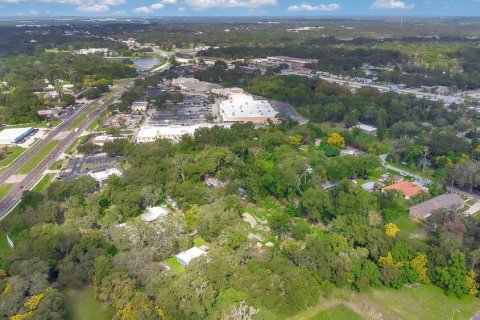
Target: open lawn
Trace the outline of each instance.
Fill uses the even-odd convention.
[[[49,168],[51,170],[59,170],[61,169],[63,165],[66,160],[62,159],[63,160],[58,160],[53,163]]]
[[[422,228],[422,227],[421,223],[411,220],[407,214],[403,214],[393,221],[394,225],[395,224],[400,228],[400,232],[404,231],[408,233],[411,233],[416,232]]]
[[[7,153],[4,158],[0,158],[0,168],[2,168],[11,165],[20,155],[24,153],[27,149],[16,146],[12,146],[7,148]]]
[[[7,242],[7,232],[1,228],[0,229],[0,265],[1,267],[2,257],[3,253],[4,253],[11,250]],[[20,235],[23,230],[24,229],[16,229],[14,230],[13,230],[9,233],[10,237],[14,244],[15,245],[18,241],[20,237]],[[15,213],[11,213],[12,216]]]
[[[455,296],[446,296],[442,289],[431,285],[420,285],[412,288],[405,287],[398,290],[389,288],[371,289],[365,292],[359,293],[346,289],[336,289],[331,293],[332,298],[320,298],[317,304],[293,317],[289,320],[309,320],[330,319],[334,320],[355,319],[410,320],[469,319],[480,309],[480,299],[467,296],[460,299]]]
[[[308,319],[311,320],[342,320],[346,319],[351,320],[361,320],[362,318],[356,313],[347,307],[342,304],[340,304],[329,309],[322,311],[321,311],[314,316]]]
[[[70,155],[76,152],[76,148],[80,143],[86,139],[86,137],[85,136],[81,136],[77,138],[73,141],[73,143],[69,145],[67,149],[66,148],[65,153]]]
[[[13,185],[11,184],[1,184],[0,187],[0,200],[4,198],[8,193],[11,189]]]
[[[205,240],[202,237],[198,236],[196,238],[195,236],[193,243],[194,241],[194,246],[199,247],[205,245],[207,245]]]
[[[53,174],[49,173],[51,174],[46,174],[38,183],[33,189],[34,191],[41,192],[46,190],[52,181],[54,174]]]
[[[96,320],[111,319],[113,315],[111,311],[102,307],[95,299],[91,287],[86,287],[79,290],[75,290],[71,289],[63,292],[65,306],[67,313],[66,319],[77,320],[90,320],[94,319]]]
[[[470,319],[476,312],[480,310],[480,299],[468,296],[460,299],[454,296],[448,296],[439,288],[432,285],[423,285],[416,288],[403,288],[399,290],[389,289],[374,290],[365,294],[369,299],[382,305],[389,309],[396,311],[401,315],[401,319],[418,319],[426,320],[449,319]]]
[[[6,237],[6,233],[4,231],[0,230],[0,260],[1,262],[1,257],[3,253],[8,251],[11,250],[8,245]]]
[[[52,141],[47,144],[42,148],[32,157],[16,172],[19,174],[26,174],[30,172],[45,158],[54,150],[59,143],[58,139],[53,141]]]
[[[48,128],[57,126],[61,121],[59,120],[51,120],[47,121],[43,121],[37,122],[25,123],[14,125],[9,125],[5,128],[26,128],[30,127],[37,128]]]
[[[179,274],[183,271],[185,267],[176,260],[178,259],[174,256],[166,260],[164,263],[170,267],[172,271],[173,271],[177,274]]]

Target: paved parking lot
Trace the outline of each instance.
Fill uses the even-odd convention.
[[[110,168],[119,166],[121,159],[118,157],[110,157],[104,154],[92,156],[86,157],[75,157],[69,160],[66,171],[61,173],[57,179],[68,181],[73,180],[93,170],[102,170]]]
[[[271,105],[275,110],[281,114],[282,114],[285,119],[290,119],[297,122],[302,125],[307,123],[308,119],[305,118],[300,115],[290,104],[282,102],[270,100],[269,101]]]
[[[149,125],[155,125],[178,124],[186,125],[202,123],[206,121],[208,115],[212,113],[212,105],[209,104],[207,97],[199,95],[192,95],[184,94],[184,100],[177,103],[167,102],[163,108],[153,113],[149,120]]]

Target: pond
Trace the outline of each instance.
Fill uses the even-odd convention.
[[[143,71],[147,71],[151,69],[156,65],[160,63],[160,58],[156,57],[143,57],[141,58],[136,58],[132,59],[136,67],[136,70],[141,72]]]

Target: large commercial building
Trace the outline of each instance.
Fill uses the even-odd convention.
[[[172,86],[181,90],[185,92],[196,93],[206,93],[210,92],[214,89],[218,89],[222,87],[220,85],[202,81],[197,80],[199,79],[180,77],[182,78],[172,79]]]
[[[15,144],[20,142],[34,132],[35,130],[36,129],[30,127],[28,128],[21,128],[5,129],[1,131],[0,132],[0,145],[8,145]]]
[[[136,137],[135,142],[139,144],[152,143],[159,139],[166,139],[176,141],[180,140],[183,136],[188,135],[194,135],[195,131],[201,128],[209,128],[215,126],[212,124],[197,124],[199,125],[182,126],[178,125],[155,127],[141,127]]]
[[[115,176],[120,177],[122,176],[122,172],[115,168],[111,168],[103,170],[99,171],[93,171],[89,173],[89,175],[101,184],[105,182],[110,176]]]
[[[242,93],[231,93],[228,99],[226,99],[220,103],[219,108],[220,117],[223,122],[231,123],[242,122],[242,123],[251,122],[255,124],[264,124],[270,121],[276,123],[277,121],[276,117],[277,113],[267,100],[255,100],[253,96]]]

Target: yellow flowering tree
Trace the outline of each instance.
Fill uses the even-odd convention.
[[[3,290],[2,295],[6,296],[7,295],[10,293],[11,289],[11,284],[10,282],[6,282],[5,286]]]
[[[330,145],[336,148],[341,149],[345,148],[345,140],[341,135],[337,133],[333,133],[328,137],[327,142]]]
[[[303,139],[303,137],[302,136],[298,134],[293,134],[295,135],[289,135],[288,138],[289,141],[293,146],[298,148],[302,143]]]
[[[400,230],[396,225],[392,223],[389,223],[385,225],[385,235],[387,235],[389,237],[394,238],[396,235]]]
[[[20,314],[16,315],[10,317],[10,320],[24,320],[30,318],[32,315],[33,314],[32,311],[30,311],[24,314]]]
[[[402,261],[396,262],[394,259],[391,251],[389,251],[387,255],[388,256],[383,256],[379,258],[378,263],[379,266],[382,267],[387,267],[387,266],[391,267],[395,267],[399,268],[403,266],[404,264]]]
[[[466,278],[466,283],[468,290],[469,295],[476,296],[478,292],[478,288],[479,286],[477,282],[476,283],[477,273],[472,269],[467,273]]]
[[[414,271],[418,274],[420,282],[425,283],[425,284],[430,282],[430,280],[428,276],[428,271],[427,266],[428,260],[427,256],[423,253],[419,253],[410,261],[410,265]]]
[[[44,299],[45,295],[44,293],[40,293],[30,297],[25,303],[24,305],[25,307],[26,308],[31,311],[37,309],[40,302]]]

